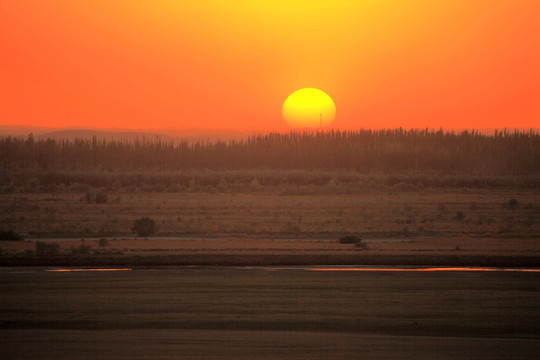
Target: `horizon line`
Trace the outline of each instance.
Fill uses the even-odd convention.
[[[250,135],[265,133],[313,132],[322,131],[339,131],[386,130],[420,130],[452,132],[477,131],[484,134],[494,133],[497,131],[510,131],[527,132],[532,131],[536,133],[540,133],[540,127],[441,127],[410,127],[406,126],[384,127],[344,127],[340,128],[336,127],[291,128],[269,129],[249,129],[208,127],[206,128],[189,127],[181,128],[132,128],[110,127],[78,126],[65,126],[63,127],[31,125],[0,125],[0,136],[9,135],[10,130],[20,132],[12,135],[28,135],[35,132],[35,130],[41,132],[33,135],[42,135],[51,132],[74,131],[92,131],[106,133],[149,133],[152,135],[182,134],[189,133],[200,135],[207,133],[211,135],[238,133]]]

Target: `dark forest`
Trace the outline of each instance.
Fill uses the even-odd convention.
[[[31,135],[24,139],[8,137],[0,139],[0,185],[9,188],[23,183],[31,187],[39,186],[85,184],[96,187],[154,186],[158,192],[170,187],[193,188],[195,182],[199,186],[228,187],[232,184],[258,186],[277,186],[284,183],[321,186],[330,182],[342,183],[359,183],[369,177],[371,182],[393,185],[400,183],[411,183],[423,186],[505,186],[517,184],[521,187],[539,186],[540,162],[540,134],[533,132],[497,131],[490,136],[473,131],[455,132],[395,129],[391,130],[330,131],[278,133],[256,135],[240,140],[209,142],[165,142],[158,139],[114,140],[86,139],[64,140],[43,139],[37,140]]]
[[[297,169],[352,170],[364,173],[412,173],[456,175],[532,175],[540,172],[540,135],[532,132],[516,132],[500,131],[492,135],[484,135],[476,132],[446,133],[442,131],[408,130],[375,130],[314,132],[256,135],[243,140],[234,140],[227,142],[164,142],[157,139],[142,139],[134,141],[124,141],[89,139],[62,140],[35,140],[31,134],[26,140],[8,137],[0,139],[0,163],[3,170],[31,169],[65,171],[134,171],[155,170],[162,171],[194,169],[237,170],[269,168],[274,169]]]

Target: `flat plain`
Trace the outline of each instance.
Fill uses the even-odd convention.
[[[155,220],[157,225],[156,236],[191,236],[195,237],[252,236],[272,238],[287,237],[326,238],[345,233],[355,233],[370,237],[446,236],[481,236],[516,237],[537,236],[540,232],[540,197],[535,189],[480,189],[451,188],[447,189],[428,189],[424,191],[379,192],[363,194],[323,195],[283,195],[264,193],[183,193],[110,191],[107,203],[87,202],[85,193],[62,192],[46,193],[0,193],[0,226],[14,230],[28,238],[80,237],[78,238],[133,236],[132,226],[135,219],[147,216]]]
[[[353,257],[409,256],[411,263],[420,264],[419,257],[426,258],[433,255],[465,257],[487,257],[528,258],[524,265],[534,266],[540,252],[540,198],[534,190],[476,189],[455,189],[433,189],[422,192],[399,192],[347,195],[303,195],[196,193],[109,193],[109,202],[99,204],[86,201],[84,193],[17,193],[0,195],[1,228],[14,230],[25,237],[26,241],[1,241],[0,246],[0,260],[2,264],[54,264],[35,253],[36,242],[55,243],[59,246],[56,256],[62,264],[89,263],[88,256],[101,260],[103,265],[127,263],[142,264],[141,258],[151,259],[147,265],[230,264],[217,257],[238,256],[259,256],[260,264],[279,264],[279,260],[265,261],[261,256],[283,257],[283,264],[303,263],[298,257],[325,256],[324,263],[355,263]],[[132,231],[134,220],[147,216],[155,221],[157,229],[150,237],[140,237]],[[365,247],[337,243],[342,235],[357,235],[363,239]],[[520,262],[507,261],[504,265],[518,266]],[[196,260],[204,255],[207,260]],[[387,263],[381,257],[379,263]]]

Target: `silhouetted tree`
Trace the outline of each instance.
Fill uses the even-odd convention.
[[[403,174],[476,175],[532,175],[540,173],[540,134],[531,131],[525,132],[496,131],[493,135],[464,131],[460,133],[422,130],[385,129],[387,130],[328,131],[273,133],[252,136],[245,139],[226,142],[167,142],[157,139],[138,139],[134,141],[100,140],[96,138],[69,140],[35,139],[30,135],[27,140],[9,137],[0,138],[0,168],[6,171],[28,169],[32,170],[64,172],[83,171],[176,171],[192,169],[239,170],[268,168],[275,169],[305,169],[350,170],[365,173]],[[51,181],[62,182],[61,175]],[[43,184],[45,179],[41,175],[38,180]]]
[[[10,229],[11,230],[0,230],[0,240],[7,241],[20,241],[24,239],[23,237],[14,231]]]

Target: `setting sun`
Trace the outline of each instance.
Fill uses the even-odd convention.
[[[282,109],[282,113],[285,120],[290,126],[299,128],[310,127],[312,128],[317,127],[328,126],[334,119],[336,111],[336,107],[331,97],[321,90],[313,88],[304,88],[294,92],[288,96],[283,105]]]

